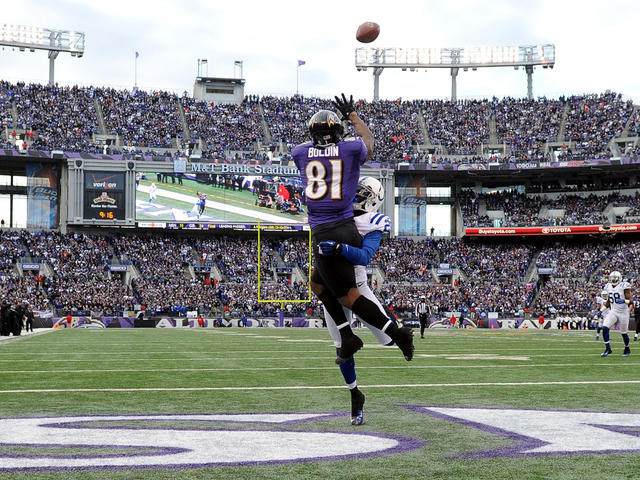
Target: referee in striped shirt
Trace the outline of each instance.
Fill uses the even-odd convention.
[[[424,338],[424,331],[427,326],[428,319],[432,310],[426,301],[426,298],[423,294],[420,298],[420,302],[416,304],[415,313],[419,320],[420,324],[420,330],[421,338]]]

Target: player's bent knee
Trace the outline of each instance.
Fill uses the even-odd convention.
[[[346,295],[339,298],[340,303],[341,303],[348,308],[351,308],[355,302],[361,295],[358,289],[354,287],[354,288],[349,289]]]

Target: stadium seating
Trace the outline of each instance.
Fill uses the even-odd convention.
[[[111,154],[123,151],[158,153],[159,148],[169,156],[186,154],[188,143],[194,144],[204,158],[234,161],[265,160],[264,151],[274,147],[275,153],[287,157],[294,145],[308,140],[307,121],[318,109],[333,108],[329,99],[299,96],[287,97],[249,96],[239,105],[211,104],[165,91],[144,92],[92,87],[64,87],[0,82],[0,120],[8,125],[13,125],[13,108],[17,113],[16,128],[36,132],[29,142],[30,148],[46,150],[60,149],[69,151],[102,152],[103,148],[94,140],[94,134],[115,134],[121,144],[110,146]],[[457,101],[431,100],[358,102],[357,109],[373,131],[376,141],[373,162],[391,166],[402,162],[414,164],[424,162],[435,164],[473,163],[480,161],[507,162],[552,159],[547,142],[564,142],[566,148],[560,152],[560,159],[611,157],[609,143],[628,129],[628,136],[637,136],[640,123],[638,111],[617,93],[530,100],[506,98],[502,99]],[[502,155],[486,156],[481,147],[488,144],[507,146]],[[640,147],[635,147],[626,154],[638,155]]]
[[[144,305],[149,313],[184,312],[195,309],[204,314],[221,315],[226,307],[232,317],[278,315],[280,303],[258,303],[256,238],[237,236],[178,237],[160,234],[91,234],[46,232],[4,231],[0,233],[0,276],[7,287],[0,292],[0,300],[22,298],[30,302],[35,310],[52,310],[61,315],[88,311],[114,315]],[[640,279],[640,241],[623,241],[606,245],[583,243],[548,243],[537,246],[518,244],[498,244],[457,239],[417,241],[396,238],[384,240],[370,265],[382,276],[383,282],[373,282],[374,291],[401,316],[412,316],[417,297],[424,294],[439,311],[496,312],[504,317],[513,316],[527,309],[547,315],[586,313],[603,285],[603,275],[617,268],[632,282]],[[282,240],[272,238],[263,241],[261,253],[261,299],[266,300],[304,300],[308,298],[308,248],[306,236]],[[284,308],[287,315],[305,315],[309,306],[316,316],[322,310],[314,296],[311,303],[292,303]],[[435,271],[439,263],[448,263],[456,272],[454,283],[442,284]],[[129,281],[109,273],[109,265],[133,265]],[[16,267],[23,261],[43,264],[40,274],[21,273]],[[301,275],[284,275],[276,273],[276,267],[300,268]],[[537,275],[538,266],[555,269],[551,275]],[[206,275],[195,274],[195,267],[207,267]]]
[[[638,194],[621,194],[617,192],[605,192],[577,194],[568,193],[552,196],[520,193],[514,190],[507,190],[483,194],[478,194],[464,190],[458,198],[464,225],[468,227],[487,227],[494,226],[494,220],[498,221],[500,226],[511,227],[574,225],[592,225],[596,224],[635,221],[640,211],[638,207],[640,200]],[[616,214],[612,207],[623,207],[624,213]],[[482,208],[484,215],[478,214]]]

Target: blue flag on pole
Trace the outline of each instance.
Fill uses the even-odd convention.
[[[301,66],[306,64],[307,63],[303,60],[298,60],[298,66]]]
[[[139,57],[139,53],[137,50],[135,53],[135,57],[138,58]]]

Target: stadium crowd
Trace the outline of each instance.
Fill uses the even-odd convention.
[[[563,100],[553,100],[542,98],[535,100],[505,98],[495,103],[494,109],[497,137],[509,145],[511,156],[523,160],[533,160],[544,157],[544,148],[547,141],[557,142],[564,105]]]
[[[622,222],[640,215],[640,194],[622,195],[618,192],[603,194],[592,193],[581,195],[569,193],[550,198],[545,195],[530,195],[513,190],[507,190],[479,194],[463,190],[458,196],[459,203],[465,227],[491,227],[496,218],[502,227],[529,226],[590,225],[614,222],[618,216]],[[607,211],[607,206],[618,207],[629,207],[622,215],[615,215],[612,211]],[[482,215],[478,214],[483,206],[486,213]]]
[[[131,146],[167,148],[175,147],[174,139],[183,137],[183,129],[179,109],[178,97],[174,94],[162,91],[148,92],[141,90],[130,91],[107,88],[99,88],[96,92],[102,107],[103,115],[107,133],[120,135],[124,145]]]
[[[156,234],[102,234],[13,231],[0,231],[0,276],[5,287],[0,294],[0,301],[26,300],[36,311],[54,311],[61,315],[93,312],[105,315],[118,315],[144,307],[148,314],[183,314],[190,310],[229,318],[277,316],[284,300],[285,316],[320,315],[323,310],[314,296],[311,303],[287,301],[307,299],[309,294],[307,281],[308,249],[306,237],[266,238],[261,246],[261,300],[275,300],[271,303],[258,302],[257,267],[257,242],[255,238],[234,235],[185,237]],[[413,317],[416,300],[424,294],[436,312],[460,311],[463,315],[497,312],[506,317],[520,314],[525,310],[551,315],[586,313],[603,285],[606,273],[617,268],[632,283],[640,279],[640,241],[598,244],[562,242],[534,245],[483,243],[461,239],[415,240],[396,238],[384,240],[370,265],[379,272],[371,278],[372,289],[402,317]],[[439,263],[447,263],[457,273],[449,279],[435,275]],[[41,263],[41,270],[31,273],[18,271],[21,262]],[[133,265],[127,273],[110,272],[110,265]],[[299,274],[276,271],[276,267],[300,268]],[[552,267],[554,272],[537,274],[537,267]]]
[[[33,132],[26,140],[31,149],[102,152],[104,148],[93,140],[94,133],[117,134],[120,138],[120,146],[110,146],[109,152],[154,153],[172,156],[186,154],[188,145],[201,151],[203,158],[233,161],[260,160],[260,148],[274,147],[286,160],[294,145],[308,140],[307,121],[318,109],[333,108],[329,99],[302,96],[282,97],[249,95],[238,105],[209,103],[166,91],[121,90],[105,87],[60,87],[2,81],[0,85],[0,119],[16,136],[21,131]],[[560,159],[599,158],[611,156],[607,149],[610,139],[621,135],[629,120],[629,136],[638,135],[639,113],[633,114],[633,105],[614,92],[565,98],[526,100],[509,98],[459,101],[433,100],[405,100],[358,101],[357,108],[374,133],[377,145],[373,162],[389,165],[400,163],[460,164],[482,162],[515,162],[549,160],[546,142],[566,142]],[[509,146],[501,156],[481,156],[480,146],[490,142]],[[563,113],[567,114],[564,138],[560,138]],[[639,146],[627,154],[638,156]],[[442,148],[437,155],[433,155],[433,147]],[[18,115],[14,122],[13,107]]]
[[[12,90],[11,98],[17,112],[17,127],[38,134],[33,137],[32,148],[40,150],[51,150],[90,151],[94,149],[92,134],[97,132],[97,116],[93,100],[96,91],[92,88],[47,86],[43,85],[18,83]]]
[[[457,102],[438,100],[420,102],[420,106],[431,142],[435,145],[444,145],[448,154],[465,155],[473,155],[477,153],[480,145],[489,141],[489,118],[492,113],[492,104],[485,100],[468,100]]]
[[[633,105],[631,101],[623,101],[620,94],[610,92],[599,95],[571,96],[568,101],[569,112],[566,127],[566,139],[576,143],[576,153],[584,155],[601,155],[612,138],[620,136],[633,110]]]
[[[217,158],[225,158],[225,150],[255,150],[257,146],[256,141],[264,138],[264,132],[261,122],[261,117],[256,103],[246,99],[240,105],[230,104],[219,104],[202,102],[188,97],[181,97],[181,102],[190,136],[193,139],[201,139],[204,143],[204,149],[208,155]]]

